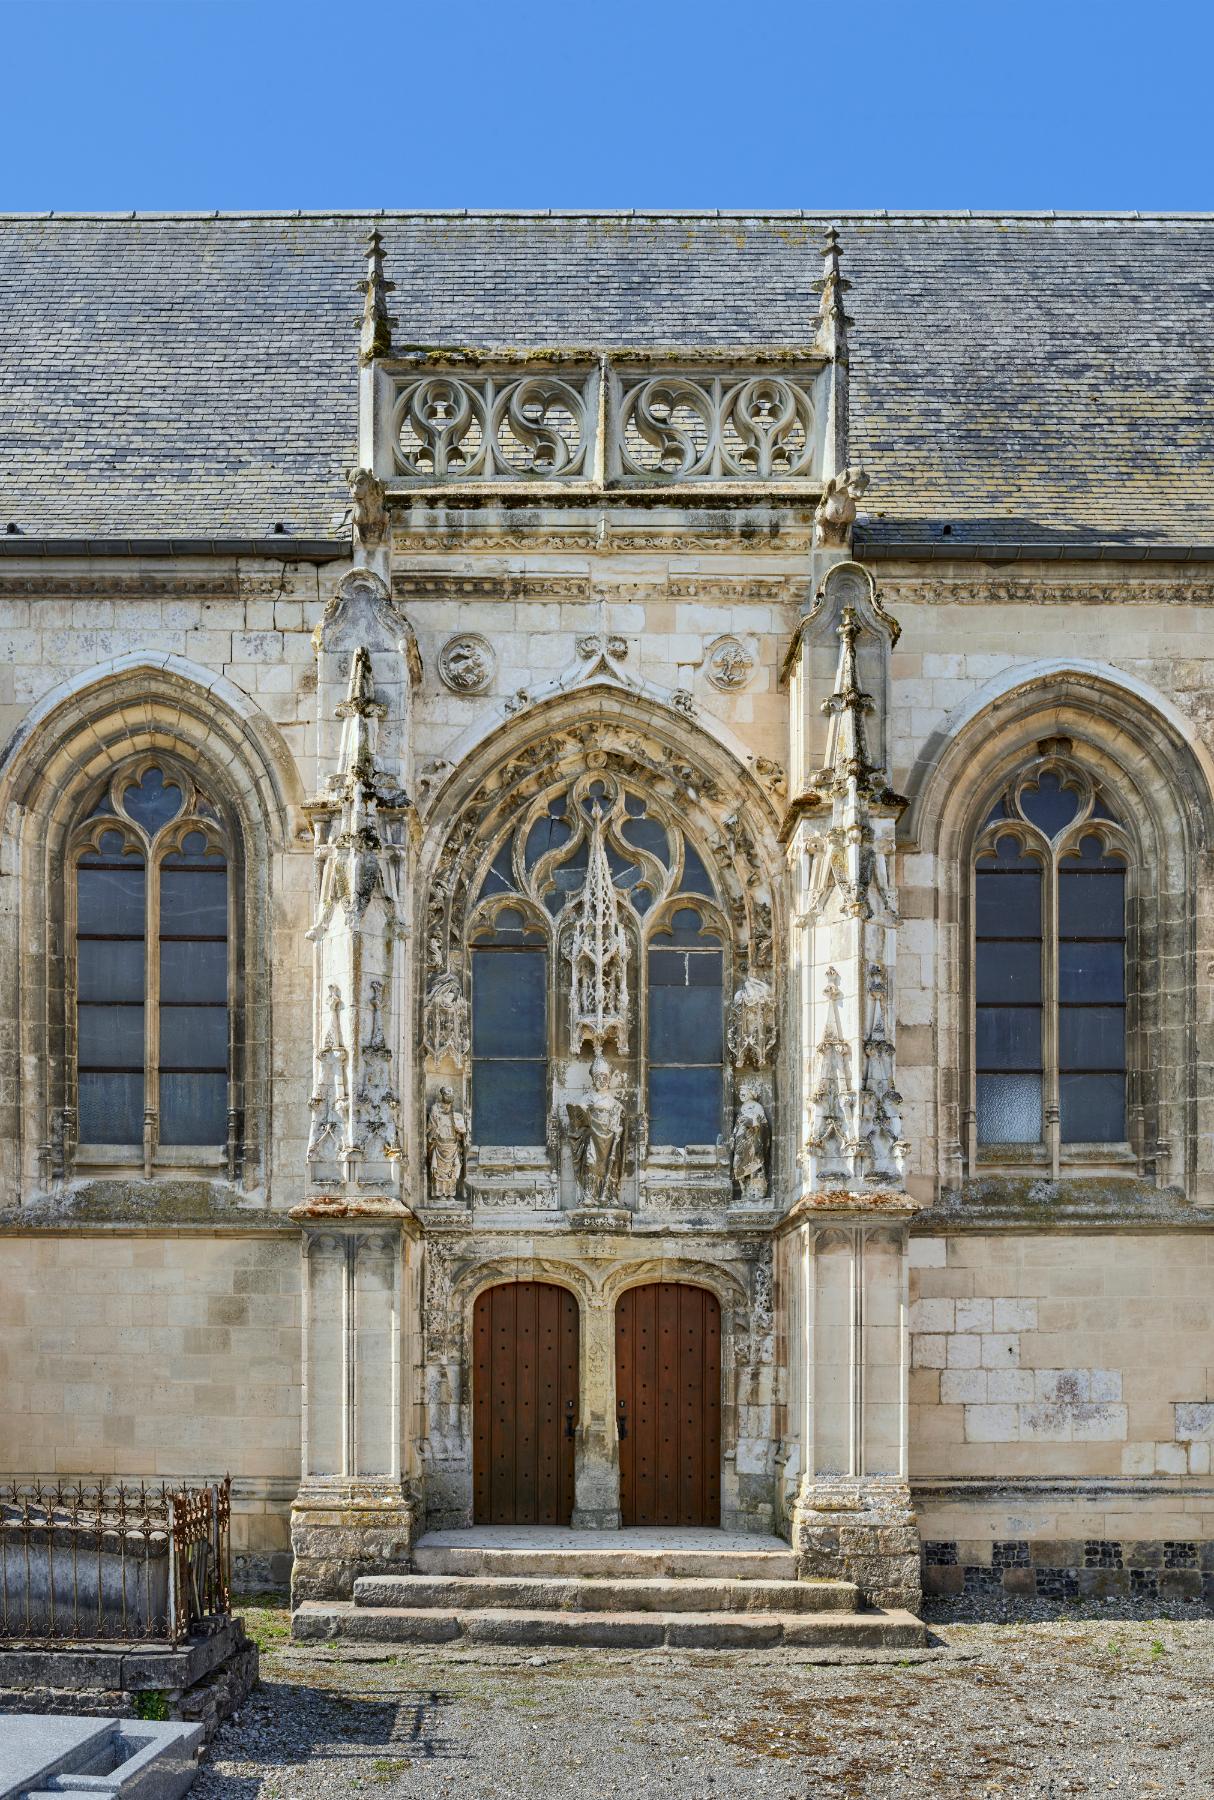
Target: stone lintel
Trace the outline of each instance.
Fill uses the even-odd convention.
[[[814,1218],[825,1217],[836,1223],[878,1224],[884,1221],[895,1224],[907,1224],[921,1212],[922,1204],[904,1191],[887,1188],[859,1191],[839,1187],[806,1194],[797,1200],[775,1228],[779,1235]]]
[[[388,1195],[359,1195],[319,1194],[309,1197],[289,1210],[289,1218],[303,1224],[357,1223],[372,1219],[381,1223],[397,1221],[414,1235],[420,1235],[420,1224],[411,1208],[398,1198]]]

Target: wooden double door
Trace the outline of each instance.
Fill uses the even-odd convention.
[[[474,1521],[485,1524],[569,1525],[574,1506],[575,1436],[578,1417],[579,1313],[575,1295],[553,1283],[523,1282],[492,1286],[476,1299],[473,1319]],[[615,1309],[616,1425],[619,1441],[621,1522],[626,1526],[691,1526],[720,1524],[720,1305],[709,1290],[682,1283],[654,1283],[626,1290]]]
[[[706,1289],[682,1283],[652,1283],[624,1291],[616,1311],[616,1393],[619,1442],[621,1523],[625,1526],[717,1526],[720,1521],[720,1424],[721,1392],[720,1309],[716,1297]]]
[[[523,1282],[492,1286],[476,1299],[473,1318],[474,1520],[486,1524],[569,1525],[573,1511],[575,1436],[578,1411],[578,1305],[574,1294],[551,1283]]]

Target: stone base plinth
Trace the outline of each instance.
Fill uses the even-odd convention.
[[[792,1511],[792,1540],[799,1578],[841,1579],[855,1582],[868,1602],[883,1608],[919,1609],[922,1597],[919,1529],[907,1484],[901,1481],[820,1477],[803,1481]]]
[[[316,1479],[302,1486],[292,1505],[291,1539],[294,1556],[291,1589],[292,1606],[306,1600],[351,1599],[355,1577],[365,1574],[408,1573],[419,1512],[412,1494],[400,1484]]]

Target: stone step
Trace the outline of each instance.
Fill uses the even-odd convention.
[[[586,1547],[533,1547],[433,1544],[423,1538],[415,1545],[411,1559],[416,1573],[434,1576],[468,1576],[606,1578],[726,1579],[791,1581],[797,1577],[792,1549],[767,1550],[702,1548]]]
[[[684,1577],[582,1577],[544,1573],[520,1576],[486,1575],[359,1576],[354,1585],[354,1604],[360,1608],[433,1609],[449,1611],[490,1610],[574,1611],[608,1613],[853,1613],[859,1605],[858,1588],[848,1582]]]
[[[463,1643],[468,1644],[592,1648],[765,1649],[780,1647],[835,1650],[922,1649],[927,1643],[926,1629],[921,1621],[904,1611],[867,1611],[832,1614],[693,1612],[667,1614],[644,1612],[590,1612],[488,1608],[450,1609],[357,1606],[352,1602],[303,1602],[293,1615],[292,1636],[297,1643],[336,1641],[407,1644]]]

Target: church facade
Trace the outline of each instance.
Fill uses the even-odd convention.
[[[789,1537],[803,1573],[845,1575],[879,1604],[916,1605],[921,1592],[1214,1592],[1214,726],[1214,401],[1203,359],[1214,289],[1214,227],[1200,218],[288,216],[0,221],[13,308],[1,331],[7,421],[0,427],[0,1236],[0,1480],[168,1481],[232,1473],[238,1564],[250,1585],[291,1574],[297,1598],[345,1597],[359,1570],[404,1569],[422,1531],[481,1523],[728,1528]]]

